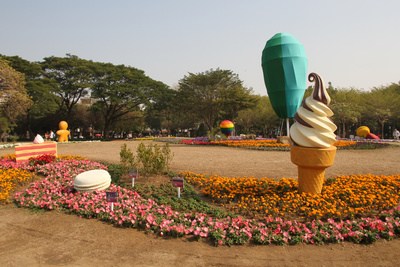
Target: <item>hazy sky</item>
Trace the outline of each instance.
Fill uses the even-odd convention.
[[[366,90],[400,81],[400,0],[300,0],[296,1],[244,0],[117,0],[113,1],[93,0],[0,0],[0,54],[11,56],[16,55],[31,61],[39,61],[48,56],[63,56],[67,53],[95,61],[128,65],[144,70],[148,76],[172,86],[190,72],[197,73],[216,68],[233,70],[247,87],[252,87],[256,94],[266,95],[261,66],[261,54],[267,40],[279,32],[287,32],[293,35],[304,45],[309,64],[308,72],[316,72],[336,87],[343,88],[353,87]]]

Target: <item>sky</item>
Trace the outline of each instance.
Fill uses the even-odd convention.
[[[16,55],[30,61],[41,61],[46,57],[53,56],[64,57],[67,53],[93,61],[127,65],[143,70],[147,76],[173,87],[177,85],[179,80],[190,73],[199,73],[218,68],[234,71],[247,88],[252,88],[255,94],[267,95],[264,83],[261,65],[261,54],[268,39],[278,32],[290,33],[304,46],[308,61],[308,72],[315,72],[322,76],[326,84],[330,81],[335,88],[352,88],[367,90],[400,82],[400,22],[399,18],[400,0],[325,0],[287,0],[283,1],[257,0],[117,0],[113,1],[93,0],[70,0],[66,1],[46,0],[0,0],[0,54],[11,56]]]

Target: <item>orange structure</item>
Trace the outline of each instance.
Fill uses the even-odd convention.
[[[65,121],[60,121],[59,124],[59,129],[56,133],[58,136],[58,142],[68,142],[68,136],[70,135],[70,131],[68,129],[67,131],[68,125],[69,124]]]
[[[292,146],[291,151],[291,160],[294,164],[298,166],[298,172],[299,192],[304,192],[308,193],[317,194],[321,193],[324,180],[325,180],[325,169],[333,165],[336,152],[337,148],[335,146],[331,146],[328,148],[312,148],[296,146]]]

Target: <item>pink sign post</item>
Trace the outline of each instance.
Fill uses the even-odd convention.
[[[118,201],[118,192],[106,192],[106,199],[108,203],[111,203],[111,211],[113,211],[113,207],[114,207],[113,203]]]
[[[171,181],[172,181],[172,185],[177,188],[178,196],[178,198],[180,198],[181,192],[181,187],[183,190],[184,186],[184,178],[180,177],[173,177]]]

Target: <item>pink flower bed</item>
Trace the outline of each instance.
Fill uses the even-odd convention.
[[[30,171],[34,171],[34,167],[29,165],[29,163],[27,162],[20,162],[18,163],[12,160],[8,159],[0,159],[0,168],[6,168],[4,169],[13,168],[17,168],[26,170]]]
[[[208,141],[203,140],[191,139],[185,139],[180,141],[181,144],[190,145],[211,145],[212,143]]]
[[[257,244],[295,244],[302,243],[311,244],[334,243],[349,241],[360,243],[371,243],[378,239],[391,239],[400,235],[400,206],[379,217],[371,217],[337,221],[330,219],[326,221],[316,220],[305,222],[269,217],[262,221],[238,217],[234,218],[230,217],[221,219],[210,217],[201,213],[182,213],[172,210],[170,206],[160,205],[150,199],[144,199],[135,191],[120,187],[112,184],[107,191],[118,192],[118,202],[114,204],[113,212],[106,200],[106,191],[98,191],[86,193],[72,191],[73,180],[76,175],[84,171],[94,169],[106,169],[106,166],[95,162],[87,161],[68,160],[36,166],[34,171],[45,176],[42,180],[30,184],[27,189],[15,194],[15,202],[22,207],[37,208],[49,210],[62,210],[88,218],[96,218],[123,227],[133,227],[153,232],[161,236],[188,237],[197,239],[204,238],[216,245],[225,245],[242,244],[250,242]],[[27,167],[24,165],[16,165],[6,160],[1,160],[0,168]]]

